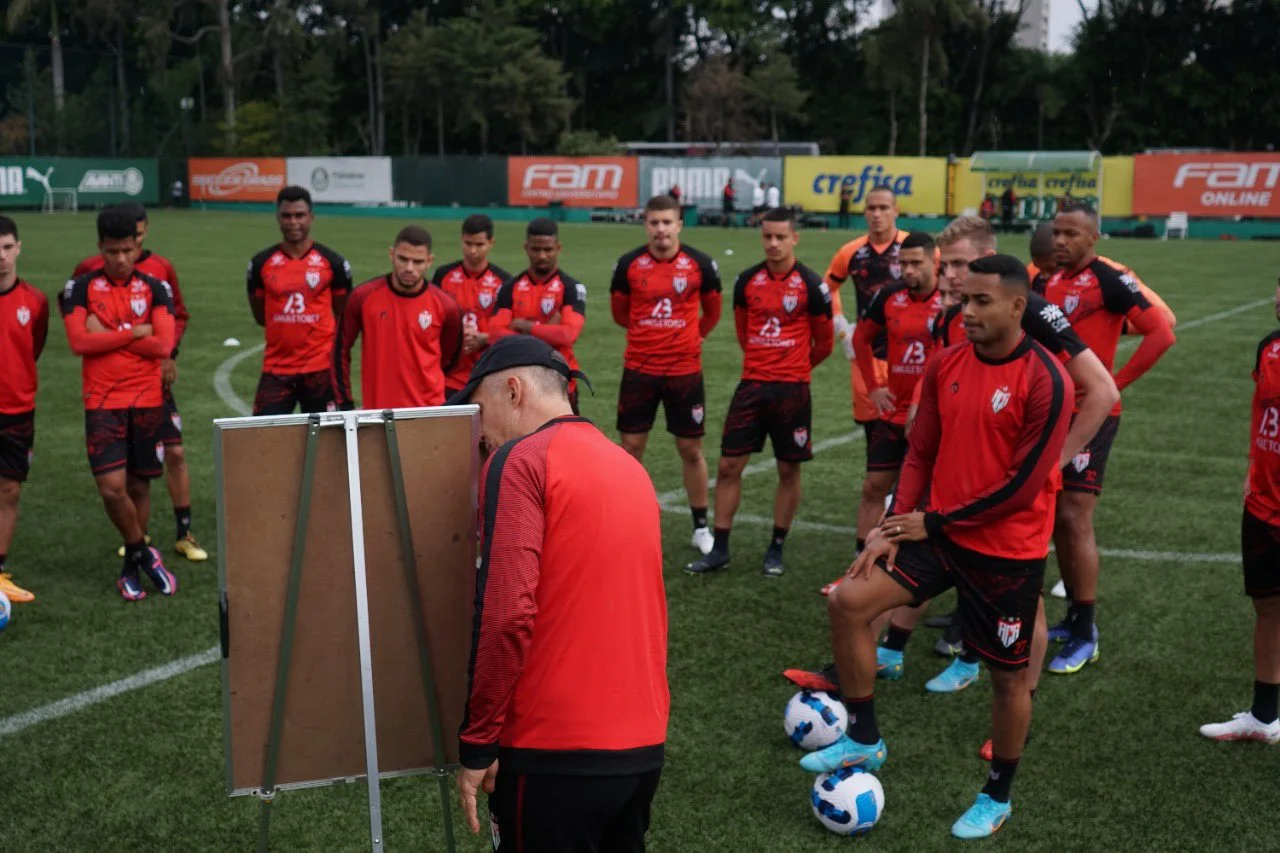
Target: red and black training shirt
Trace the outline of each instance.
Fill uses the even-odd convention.
[[[873,347],[876,340],[883,337],[886,341],[885,357],[888,367],[886,386],[895,398],[895,410],[889,415],[881,415],[879,419],[900,425],[906,423],[914,392],[923,375],[928,357],[934,346],[933,325],[941,306],[941,295],[937,289],[918,299],[904,284],[896,283],[879,289],[856,328],[853,343],[856,367],[861,372],[869,392],[881,387],[873,360]]]
[[[16,279],[14,285],[0,294],[0,350],[3,354],[3,365],[0,369],[0,414],[7,415],[21,414],[34,410],[38,381],[36,364],[46,343],[49,317],[48,301],[43,293],[22,279]]]
[[[760,263],[744,271],[735,282],[733,301],[737,336],[744,353],[742,379],[747,381],[805,383],[810,381],[812,368],[829,356],[834,344],[831,299],[828,285],[812,270],[797,261],[785,274],[777,275],[769,271],[766,263]]]
[[[548,343],[561,354],[574,370],[579,366],[574,353],[574,345],[585,323],[587,285],[558,269],[544,279],[539,279],[528,269],[504,283],[498,294],[496,311],[490,323],[490,344],[504,336],[517,333],[511,330],[512,320],[529,320],[534,324],[530,334]],[[557,317],[559,322],[548,322]]]
[[[1280,526],[1280,329],[1266,336],[1258,346],[1253,373],[1255,388],[1252,402],[1251,439],[1249,454],[1248,488],[1245,503],[1246,509],[1257,518],[1274,526]]]
[[[687,245],[682,245],[671,259],[658,259],[645,246],[621,256],[615,266],[610,288],[612,313],[616,323],[627,330],[627,343],[624,358],[625,369],[655,376],[684,376],[701,372],[701,343],[718,322],[721,312],[721,280],[716,262],[707,255]]]
[[[189,322],[189,313],[185,305],[176,271],[172,263],[166,258],[149,250],[143,250],[135,262],[134,269],[167,283],[169,287],[173,303],[174,331],[174,347],[170,356],[172,360],[177,358],[183,336]],[[95,255],[81,261],[76,265],[72,278],[103,269],[103,260],[101,255]]]
[[[294,258],[278,245],[267,248],[253,257],[245,274],[249,297],[263,297],[265,306],[265,347],[262,372],[279,376],[329,371],[337,323],[334,311],[334,297],[349,295],[352,287],[351,267],[341,256],[322,244],[316,243],[300,257]]]
[[[474,274],[468,271],[461,260],[437,268],[431,282],[442,289],[454,299],[462,313],[463,326],[471,325],[480,333],[489,333],[490,320],[497,309],[497,296],[502,284],[511,276],[500,267],[487,264],[481,272]],[[461,389],[466,383],[472,369],[485,348],[481,348],[471,352],[461,352],[446,376],[446,387],[453,390]]]

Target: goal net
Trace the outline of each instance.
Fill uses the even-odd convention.
[[[43,202],[42,211],[46,213],[63,212],[78,212],[78,199],[77,190],[72,188],[51,188],[46,191]]]

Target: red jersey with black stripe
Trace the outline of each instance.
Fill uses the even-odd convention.
[[[324,245],[315,242],[301,257],[293,258],[279,245],[263,250],[251,260],[246,275],[247,287],[250,297],[263,297],[265,304],[265,346],[262,372],[283,375],[329,371],[337,323],[333,308],[335,297],[348,295],[352,287],[351,268],[347,261]]]
[[[1253,374],[1255,389],[1252,402],[1251,439],[1249,454],[1248,488],[1245,503],[1247,510],[1258,518],[1274,526],[1280,526],[1280,329],[1266,336],[1258,345]]]
[[[462,313],[462,323],[473,327],[480,333],[488,333],[491,318],[497,309],[497,295],[502,285],[510,276],[505,270],[493,265],[486,265],[481,272],[474,274],[467,270],[462,260],[438,267],[431,281],[454,299]],[[466,383],[472,368],[483,352],[482,348],[471,352],[461,352],[446,376],[446,386],[459,390]]]
[[[810,268],[796,261],[791,269],[780,275],[772,273],[764,262],[742,272],[735,283],[733,299],[737,335],[744,353],[742,379],[749,381],[774,382],[810,382],[812,368],[830,355],[834,342],[830,291],[824,281]]]
[[[16,279],[12,287],[0,293],[0,361],[4,365],[0,370],[0,414],[10,415],[26,413],[34,409],[38,384],[37,363],[47,339],[49,313],[47,296],[22,279]]]
[[[623,364],[626,369],[657,376],[684,376],[700,372],[702,340],[719,319],[721,282],[717,263],[707,255],[687,245],[682,245],[671,259],[658,259],[645,246],[621,256],[615,265],[610,288],[614,317],[628,332]]]
[[[135,270],[125,281],[114,281],[101,270],[69,280],[58,300],[71,350],[82,357],[82,395],[85,409],[119,409],[162,406],[161,361],[169,357],[173,348],[174,322],[171,310],[172,304],[167,283]],[[151,324],[154,333],[141,338],[133,338],[133,326]],[[95,317],[108,331],[92,332],[86,326],[90,317]]]
[[[338,405],[355,405],[350,379],[350,355],[357,339],[362,337],[361,368],[363,408],[374,409],[439,406],[445,402],[445,374],[461,350],[462,325],[460,308],[449,294],[423,280],[415,293],[405,293],[393,287],[388,275],[358,285],[348,300],[339,325],[338,340],[333,351],[333,385]]]
[[[504,283],[499,291],[496,312],[491,321],[490,333],[491,343],[504,336],[517,333],[511,330],[511,321],[520,319],[532,322],[534,328],[528,333],[543,340],[559,352],[574,370],[579,367],[573,347],[585,322],[587,289],[585,284],[560,270],[556,270],[542,281],[527,270]]]
[[[904,284],[895,283],[882,288],[874,297],[855,330],[854,343],[856,369],[861,370],[869,392],[880,387],[872,356],[874,340],[884,334],[887,339],[886,360],[889,370],[885,385],[895,398],[895,410],[889,415],[882,415],[880,419],[899,425],[906,423],[915,388],[923,376],[927,360],[934,346],[933,325],[941,306],[941,293],[936,289],[918,299]]]
[[[893,513],[909,512],[922,505],[926,508],[925,524],[931,535],[940,535],[959,546],[991,556],[1012,559],[1041,559],[1046,558],[1052,533],[1056,496],[1061,478],[1058,461],[1070,425],[1073,384],[1059,361],[1024,334],[1015,349],[1003,359],[987,359],[968,343],[947,348],[931,359],[925,374],[920,403],[894,499]]]
[[[169,358],[176,359],[189,319],[189,314],[183,298],[176,270],[168,259],[148,250],[143,250],[134,264],[134,270],[168,283],[173,302],[174,330],[174,349]],[[100,254],[85,259],[78,263],[73,273],[72,278],[102,269],[103,260]]]
[[[642,465],[585,419],[565,416],[499,448],[487,462],[481,479],[481,558],[477,574],[468,696],[459,738],[462,766],[481,769],[499,758],[504,772],[626,774],[660,768],[670,708],[667,678],[667,622],[659,506],[652,482]]]
[[[1028,294],[1027,304],[1022,317],[1022,329],[1031,338],[1060,359],[1064,364],[1088,349],[1060,308],[1034,292]],[[968,341],[963,324],[962,309],[961,305],[952,305],[934,320],[934,336],[941,348]]]

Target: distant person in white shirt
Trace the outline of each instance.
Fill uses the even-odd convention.
[[[766,208],[771,209],[778,208],[781,204],[780,190],[775,184],[768,185],[767,193]]]
[[[764,184],[756,184],[752,191],[752,208],[753,218],[756,218],[766,210],[766,194]]]

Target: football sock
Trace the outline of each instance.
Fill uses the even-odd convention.
[[[790,529],[774,526],[770,546],[771,549],[781,550],[783,546],[786,537]]]
[[[907,629],[901,628],[891,623],[884,641],[881,645],[883,648],[894,651],[903,651],[912,633],[912,629]]]
[[[966,645],[962,650],[958,657],[963,663],[970,665],[974,665],[978,664],[979,660],[978,656]]]
[[[1074,616],[1071,626],[1072,635],[1077,638],[1092,642],[1093,638],[1095,611],[1095,601],[1075,601],[1074,606]]]
[[[7,554],[0,554],[0,572],[4,572],[6,560],[7,558]]]
[[[844,702],[849,716],[848,734],[856,742],[868,745],[876,744],[882,739],[876,718],[874,703],[874,694],[860,698],[845,698]]]
[[[997,802],[1005,803],[1009,802],[1011,785],[1020,759],[1005,759],[997,755],[993,755],[987,782],[982,791]]]
[[[1071,585],[1063,579],[1063,583],[1065,592],[1065,596],[1068,602],[1073,602],[1074,600],[1073,591]]]
[[[147,546],[145,540],[140,540],[136,543],[125,543],[126,551],[124,572],[136,572],[139,568],[145,558]]]
[[[189,506],[183,507],[174,507],[174,513],[177,533],[175,537],[179,540],[183,539],[189,534],[191,527],[191,511]]]
[[[1280,701],[1280,684],[1270,684],[1260,681],[1255,681],[1254,688],[1254,696],[1251,714],[1260,722],[1268,724],[1276,720],[1278,716],[1278,701]]]
[[[729,538],[731,530],[723,528],[717,527],[713,530],[714,542],[713,550],[718,552],[727,554],[729,550]]]
[[[708,526],[708,507],[691,507],[691,511],[694,529],[704,528]]]

